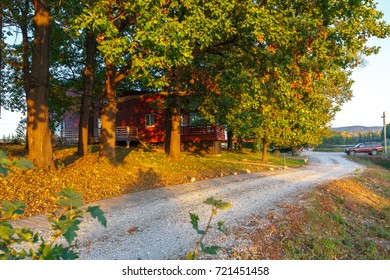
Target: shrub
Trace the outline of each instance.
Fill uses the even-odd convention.
[[[50,214],[48,218],[51,224],[52,234],[50,241],[27,228],[15,228],[7,221],[23,213],[25,206],[23,201],[0,201],[0,259],[6,260],[19,259],[46,259],[50,260],[57,259],[75,259],[79,257],[72,249],[77,247],[76,239],[80,224],[84,214],[88,213],[95,218],[105,227],[107,222],[103,212],[99,206],[91,206],[84,210],[79,209],[85,204],[80,193],[75,192],[72,188],[65,188],[58,193],[61,198],[57,201],[63,209],[55,213]],[[25,169],[33,167],[32,162],[24,158],[10,160],[4,152],[0,150],[0,172],[6,177],[9,172],[13,172],[12,167]],[[64,247],[63,244],[58,244],[57,239],[61,236],[65,238],[68,246]]]
[[[193,251],[188,251],[187,256],[187,260],[194,260],[198,256],[199,248],[203,252],[207,254],[217,254],[217,250],[222,249],[218,246],[212,245],[214,246],[205,246],[203,241],[207,233],[213,228],[211,225],[212,219],[217,213],[219,209],[226,210],[230,208],[231,204],[228,203],[221,200],[217,200],[211,197],[202,202],[212,206],[211,213],[207,224],[204,230],[199,229],[199,223],[198,225],[199,218],[197,214],[190,213],[191,223],[194,229],[200,237],[196,243]],[[223,221],[218,221],[216,229],[220,231],[225,234],[227,234],[228,230]]]

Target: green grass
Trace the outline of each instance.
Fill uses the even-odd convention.
[[[382,168],[370,168],[357,178],[352,178],[336,181],[313,194],[317,201],[308,207],[306,218],[307,222],[303,227],[304,234],[299,235],[294,244],[296,248],[306,248],[306,250],[287,251],[289,257],[300,259],[390,259],[390,253],[390,210],[390,199],[389,194],[390,182],[389,177],[383,177],[383,173],[389,173]],[[387,165],[386,160],[381,160],[379,166]],[[375,188],[377,184],[381,185],[381,189]],[[374,160],[376,166],[379,162]]]
[[[286,165],[290,167],[300,167],[304,166],[304,162],[302,157],[294,157],[290,155],[284,155],[268,153],[267,162],[266,164],[261,161],[262,157],[262,153],[254,153],[249,150],[245,149],[241,152],[232,152],[224,151],[221,155],[213,156],[211,157],[218,157],[219,160],[225,162],[233,162],[243,164],[249,166],[255,164],[263,165],[264,169],[267,165],[274,165],[282,167]]]
[[[344,152],[345,148],[346,147],[315,147],[314,151],[315,150],[317,152]]]
[[[272,221],[269,226],[258,231],[253,238],[256,249],[254,254],[257,259],[310,259],[317,260],[348,259],[352,260],[365,259],[390,259],[390,171],[388,167],[388,159],[362,158],[358,160],[368,165],[364,171],[356,173],[353,177],[342,179],[325,184],[307,196],[302,206],[290,206],[286,214]],[[272,238],[267,238],[272,231]]]
[[[388,157],[376,156],[369,156],[365,157],[353,157],[352,159],[357,162],[359,162],[363,164],[371,166],[375,166],[382,167],[388,170],[390,170],[390,160]]]

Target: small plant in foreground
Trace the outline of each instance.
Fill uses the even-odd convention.
[[[46,240],[41,236],[27,228],[14,228],[7,220],[23,213],[24,203],[20,201],[9,202],[5,201],[0,202],[0,259],[31,259],[35,260],[42,259],[75,259],[79,257],[72,249],[77,247],[76,235],[84,213],[89,213],[92,217],[97,219],[104,227],[107,222],[102,210],[97,206],[92,206],[84,210],[78,209],[85,204],[80,193],[76,193],[72,188],[65,188],[57,194],[61,197],[57,202],[64,208],[58,212],[50,214],[49,219],[51,224],[52,234],[50,241]],[[56,244],[56,240],[62,235],[69,245],[65,247],[61,244]],[[29,244],[29,250],[24,249],[26,244]]]
[[[194,260],[198,255],[199,248],[203,252],[209,254],[216,254],[220,247],[218,246],[205,246],[203,241],[207,233],[213,228],[211,225],[212,219],[217,213],[218,209],[226,210],[232,206],[228,203],[221,200],[217,200],[211,197],[202,202],[212,206],[211,214],[205,229],[203,230],[199,229],[199,223],[198,225],[199,218],[197,214],[190,213],[191,223],[194,229],[200,237],[196,243],[193,251],[188,251],[187,256],[187,260]],[[223,221],[217,221],[217,230],[221,231],[222,233],[227,234],[228,230],[225,225]]]
[[[84,213],[88,213],[95,218],[105,227],[107,222],[103,212],[98,205],[89,207],[85,210],[80,209],[84,204],[80,193],[76,193],[72,188],[66,188],[57,193],[61,198],[57,201],[63,208],[60,212],[49,214],[49,219],[53,233],[49,242],[28,228],[15,228],[7,221],[23,213],[25,206],[23,201],[0,201],[0,259],[4,260],[19,259],[74,259],[78,258],[76,253],[71,249],[77,247],[77,243],[75,239]],[[10,171],[14,172],[11,168],[16,167],[20,169],[27,169],[33,166],[32,162],[24,158],[11,160],[7,157],[6,153],[0,150],[0,172],[6,177]],[[67,248],[54,242],[62,235],[68,243]],[[24,249],[29,243],[29,250]]]
[[[23,158],[10,160],[7,155],[4,151],[0,150],[0,174],[7,178],[8,172],[15,172],[10,168],[15,167],[16,167],[20,169],[26,169],[31,168],[33,167],[33,163],[27,159]]]

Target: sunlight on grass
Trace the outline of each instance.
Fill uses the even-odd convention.
[[[364,186],[363,186],[354,180],[352,178],[340,180],[330,183],[330,185],[333,189],[333,191],[337,192],[343,195],[355,200],[359,203],[374,207],[378,209],[390,205],[390,201],[387,199],[377,194],[371,190]]]
[[[390,200],[389,191],[390,187],[389,170],[372,165],[356,176],[327,183],[303,198],[299,204],[286,207],[285,214],[276,219],[270,220],[270,224],[260,229],[250,237],[255,242],[247,259],[324,259],[328,260],[339,259],[389,259],[390,253]]]

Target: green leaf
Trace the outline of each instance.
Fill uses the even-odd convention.
[[[73,220],[71,221],[70,221],[63,235],[69,244],[71,244],[77,236],[77,232],[79,229],[78,225],[82,222],[78,220]]]
[[[6,222],[1,222],[0,225],[0,244],[4,242],[8,242],[12,240],[12,236],[14,235],[15,231],[12,226],[12,225]]]
[[[191,213],[190,214],[191,224],[192,224],[194,229],[198,231],[198,223],[199,219],[198,215]]]
[[[21,201],[10,201],[12,202],[6,201],[1,201],[0,203],[1,209],[0,207],[0,211],[4,213],[4,218],[8,219],[14,217],[15,215],[19,215],[23,214],[25,206],[25,203]]]
[[[9,159],[7,155],[4,151],[0,150],[0,172],[4,175],[2,176],[7,177],[9,171],[10,171],[8,167],[11,163],[12,164],[11,160]]]
[[[205,253],[215,255],[220,248],[221,250],[221,247],[217,246],[208,246],[210,247],[204,246],[205,245],[201,242],[200,241],[200,246],[202,251]]]
[[[87,208],[87,212],[89,212],[93,218],[97,218],[100,223],[105,227],[107,226],[107,221],[104,215],[104,213],[100,208],[99,206],[91,206]]]
[[[65,248],[60,244],[55,244],[42,242],[38,250],[40,254],[39,259],[46,260],[61,260],[59,259],[68,260],[73,260],[78,258],[78,256],[74,251],[69,248]]]
[[[195,260],[196,256],[195,257],[195,252],[193,252],[189,250],[187,253],[187,260]]]
[[[22,159],[17,159],[13,161],[13,165],[23,170],[25,169],[29,169],[33,167],[34,166],[32,162],[32,161],[29,160],[25,158],[20,158]]]
[[[230,208],[231,208],[231,204],[226,202],[222,202],[218,204],[218,208],[222,210],[226,210]]]
[[[203,203],[210,205],[211,205],[218,208],[222,210],[226,210],[230,208],[231,208],[231,204],[223,201],[221,200],[217,200],[212,197],[208,197]]]
[[[62,245],[56,245],[54,249],[56,249],[56,251],[58,246],[59,248],[60,246],[61,250],[58,250],[61,254],[59,255],[60,259],[67,260],[74,260],[79,258],[78,254],[74,252],[74,251],[69,248],[62,248]]]
[[[218,221],[217,225],[218,225],[217,229],[226,235],[229,233],[229,230],[225,225],[224,221]]]
[[[25,158],[10,160],[7,155],[4,151],[0,150],[0,173],[2,173],[4,177],[8,177],[8,172],[15,172],[10,169],[10,166],[14,166],[21,169],[26,169],[31,168],[33,167],[33,163],[29,160]]]
[[[8,168],[7,168],[0,163],[0,173],[2,173],[4,177],[7,177],[8,175],[8,173],[9,171],[14,172]]]
[[[5,152],[2,150],[0,150],[0,163],[3,164],[10,164],[11,162],[6,153],[7,152]]]
[[[52,226],[54,230],[59,230],[61,231],[61,235],[64,236],[64,237],[69,244],[72,244],[77,235],[77,232],[79,229],[78,225],[82,222],[81,221],[77,219],[72,219],[74,220],[65,219],[67,220],[61,220],[57,222],[53,222]]]
[[[21,241],[28,241],[32,240],[32,241],[36,240],[37,235],[33,235],[35,234],[29,229],[27,228],[23,228],[21,229],[16,229],[16,233]]]
[[[190,212],[191,223],[193,226],[193,227],[197,232],[197,233],[201,235],[205,233],[205,231],[204,230],[200,230],[199,227],[198,223],[199,219],[198,215],[191,213]]]
[[[58,192],[59,197],[60,196],[62,196],[66,198],[64,199],[59,199],[58,202],[61,206],[66,207],[70,206],[68,207],[76,208],[80,207],[84,205],[84,201],[80,198],[82,197],[81,193],[79,193],[75,192],[73,188],[65,188]]]
[[[53,253],[52,248],[53,244],[51,243],[42,243],[40,247],[43,258],[43,259],[50,260],[54,260],[55,258],[54,254]]]

